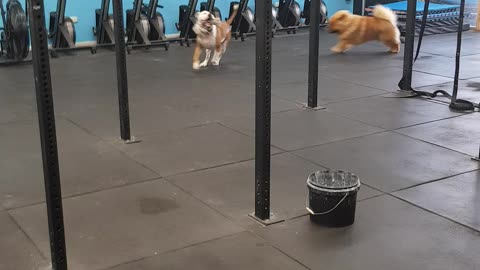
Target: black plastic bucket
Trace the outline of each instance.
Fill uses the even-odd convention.
[[[307,206],[307,210],[310,214],[311,221],[317,224],[329,227],[345,227],[353,224],[355,220],[356,200],[358,191],[361,185],[358,176],[344,171],[336,171],[327,170],[311,173],[307,180],[308,191]]]

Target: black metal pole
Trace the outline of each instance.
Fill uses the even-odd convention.
[[[28,9],[30,22],[31,40],[33,62],[36,92],[39,126],[42,154],[48,221],[51,255],[52,268],[55,270],[67,270],[67,263],[62,199],[58,157],[56,130],[53,99],[48,48],[48,38],[45,24],[44,9],[44,0],[30,0]]]
[[[451,103],[454,104],[456,103],[457,99],[459,84],[460,67],[461,55],[462,40],[465,8],[465,0],[461,0],[460,2],[460,6],[459,23],[457,31],[457,44],[455,62],[455,67],[454,82],[452,96]]]
[[[405,36],[404,61],[403,66],[403,80],[401,85],[402,89],[401,90],[412,90],[412,82],[414,51],[415,34],[416,18],[416,10],[417,0],[408,0],[407,9],[406,25]]]
[[[309,63],[308,86],[308,101],[307,105],[311,108],[316,108],[318,105],[318,73],[319,51],[319,46],[320,12],[320,0],[312,0],[310,7],[310,26],[309,49]]]
[[[255,217],[261,220],[268,220],[270,217],[270,165],[271,123],[271,67],[272,45],[272,0],[256,0],[255,4],[255,8],[257,16],[256,23],[256,96],[255,151]]]
[[[130,125],[129,106],[127,73],[126,54],[126,50],[123,15],[123,5],[122,0],[113,0],[114,25],[115,41],[117,76],[119,106],[120,129],[122,140],[128,142],[132,140],[131,136]]]

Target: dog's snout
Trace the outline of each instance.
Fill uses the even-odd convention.
[[[213,20],[213,18],[212,14],[209,14],[208,18],[209,20]]]

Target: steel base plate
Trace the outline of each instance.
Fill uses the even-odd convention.
[[[273,213],[270,214],[270,219],[264,220],[263,220],[255,216],[255,213],[252,213],[248,215],[248,216],[259,223],[265,226],[267,226],[283,222],[286,220],[284,219],[283,219],[279,217]]]

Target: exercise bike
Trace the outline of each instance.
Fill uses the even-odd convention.
[[[133,3],[133,9],[127,10],[126,14],[127,20],[127,27],[126,31],[129,44],[134,44],[128,47],[131,48],[140,47],[147,48],[153,46],[163,46],[167,51],[169,47],[169,43],[165,35],[165,26],[164,19],[161,13],[157,11],[158,8],[162,8],[164,7],[158,4],[158,0],[150,0],[149,4],[145,5],[142,0],[135,0]]]
[[[302,24],[301,19],[301,11],[300,6],[298,2],[293,0],[281,0],[278,4],[278,16],[277,18],[280,23],[283,27],[294,27],[299,26]]]
[[[215,0],[207,0],[207,2],[204,2],[200,3],[200,11],[208,11],[214,15],[217,18],[221,20],[222,18],[221,12],[219,8],[215,7]]]
[[[55,12],[51,12],[49,16],[50,17],[49,28],[49,37],[52,42],[51,56],[56,57],[58,51],[65,51],[72,50],[76,49],[76,33],[75,26],[76,20],[75,18],[65,17],[66,0],[57,0],[57,7]]]
[[[28,56],[29,52],[30,41],[27,14],[18,0],[8,0],[6,4],[6,10],[4,9],[3,0],[0,0],[0,10],[3,27],[0,28],[0,57],[6,56],[6,61],[0,62],[3,64],[12,64],[21,62]],[[25,2],[25,6],[27,7],[27,2]]]
[[[248,0],[241,0],[238,2],[231,2],[230,5],[229,18],[233,13],[236,6],[237,6],[238,10],[237,14],[232,23],[232,36],[236,39],[240,38],[243,42],[246,38],[246,36],[254,34],[256,30],[255,19],[255,15],[253,11],[248,7]]]
[[[96,24],[93,28],[93,32],[96,37],[96,42],[101,45],[110,44],[114,45],[115,41],[114,34],[114,19],[112,14],[109,14],[110,4],[111,0],[102,0],[102,4],[101,9],[96,9],[95,12]]]
[[[320,9],[320,25],[323,26],[327,24],[328,20],[328,10],[327,6],[323,0],[322,0],[320,4],[321,4]],[[311,0],[305,0],[304,5],[304,9],[302,13],[301,14],[301,18],[305,19],[304,20],[304,24],[306,25],[310,25],[310,4]]]
[[[175,24],[177,29],[180,33],[178,40],[183,47],[184,42],[188,46],[190,46],[191,42],[196,38],[196,34],[194,32],[192,28],[195,23],[196,19],[195,20],[196,7],[199,0],[189,0],[188,5],[183,5],[179,6],[179,22]]]

